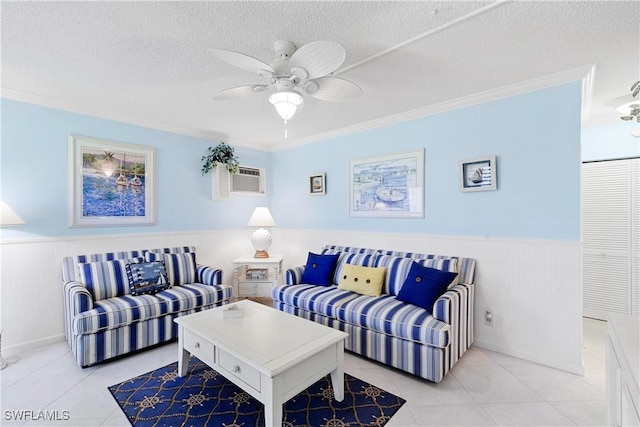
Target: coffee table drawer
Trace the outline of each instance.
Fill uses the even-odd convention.
[[[234,356],[219,348],[218,359],[218,365],[231,375],[239,379],[257,391],[261,391],[260,372],[253,367],[238,359]]]
[[[202,361],[210,366],[214,364],[214,345],[204,339],[198,335],[188,330],[184,330],[184,349],[197,357]]]

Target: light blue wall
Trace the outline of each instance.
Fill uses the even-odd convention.
[[[581,85],[577,82],[503,99],[470,107],[281,151],[272,153],[272,182],[275,188],[271,201],[272,213],[279,226],[298,228],[474,236],[579,240],[580,234],[580,131]],[[353,218],[348,215],[349,159],[419,148],[425,148],[425,219]],[[458,190],[458,160],[496,154],[498,169],[498,191],[463,193]],[[312,196],[307,194],[308,174],[326,171],[327,196]]]
[[[279,227],[474,236],[579,240],[580,83],[576,82],[316,143],[270,153],[236,147],[241,164],[267,168],[269,197],[235,197],[228,201],[211,201],[210,196],[210,179],[200,174],[200,158],[215,142],[8,100],[2,98],[1,163],[0,171],[2,196],[27,222],[26,226],[0,229],[3,238],[65,236],[243,228],[255,205],[269,205]],[[157,222],[155,226],[135,227],[67,228],[67,138],[70,133],[156,147],[157,177]],[[425,147],[425,219],[350,218],[348,214],[348,166],[351,159]],[[498,167],[498,191],[461,193],[458,188],[458,160],[496,154]],[[327,172],[327,196],[309,196],[307,187],[308,174]]]
[[[613,124],[583,128],[582,133],[582,161],[592,161],[631,158],[635,158],[640,157],[640,138],[631,136],[631,129],[638,126],[637,122],[626,122],[620,121]]]
[[[0,229],[3,238],[67,236],[130,233],[145,233],[236,228],[244,227],[255,206],[268,204],[267,197],[237,197],[227,201],[211,201],[211,176],[201,176],[201,158],[209,147],[217,142],[97,118],[10,100],[1,99],[1,197],[28,223],[23,226]],[[68,228],[67,202],[68,198],[68,163],[67,151],[69,134],[74,134],[155,147],[157,180],[156,226]],[[235,151],[241,164],[269,168],[269,153],[237,147]]]

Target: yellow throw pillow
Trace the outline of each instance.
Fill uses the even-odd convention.
[[[341,271],[338,285],[338,289],[346,290],[369,296],[381,296],[384,281],[386,276],[386,267],[367,267],[348,264],[344,264]]]

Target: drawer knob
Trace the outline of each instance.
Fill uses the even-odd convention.
[[[240,366],[236,365],[233,368],[233,372],[237,374],[241,372]]]
[[[196,349],[200,348],[200,343],[198,342],[196,342],[194,346]]]

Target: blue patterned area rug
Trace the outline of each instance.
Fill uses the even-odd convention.
[[[194,426],[239,427],[264,426],[264,406],[237,386],[193,356],[190,360],[188,374],[184,377],[178,377],[176,362],[108,388],[132,425],[136,427],[157,426]],[[283,409],[284,417],[283,426],[290,427],[306,426],[327,427],[384,426],[403,404],[405,400],[345,373],[345,397],[342,403],[333,399],[330,376],[325,377],[287,402]]]

